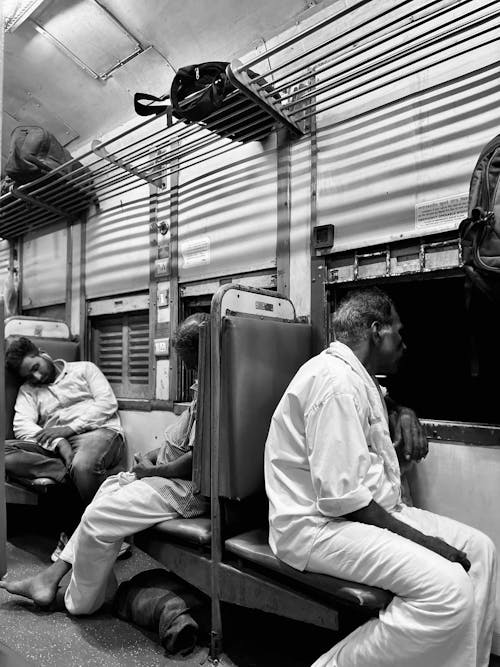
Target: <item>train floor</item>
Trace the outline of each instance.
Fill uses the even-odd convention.
[[[201,628],[197,647],[187,656],[168,656],[154,634],[118,619],[108,609],[87,617],[72,617],[63,612],[48,612],[36,607],[30,601],[0,591],[0,667],[122,667],[197,667],[211,664],[208,658],[208,628]],[[224,651],[219,667],[306,667],[338,640],[339,636],[331,632],[278,617],[227,605],[223,609]],[[8,578],[21,578],[41,570],[50,563],[50,555],[57,537],[52,527],[46,525],[37,508],[17,506],[9,506],[7,556]],[[119,582],[127,580],[139,572],[158,567],[158,563],[135,547],[129,559],[117,562],[115,570]],[[500,667],[500,658],[493,657],[489,667]]]
[[[0,667],[24,667],[24,662],[15,662],[15,654],[29,665],[39,667],[163,667],[209,667],[208,652],[208,628],[200,629],[199,641],[194,651],[187,656],[168,656],[158,641],[157,635],[118,619],[108,609],[88,617],[72,617],[63,612],[46,612],[22,597],[12,596],[0,588]],[[224,653],[220,662],[220,667],[306,667],[337,641],[338,636],[330,632],[277,617],[228,605],[223,608]],[[57,532],[44,521],[37,507],[8,506],[7,577],[14,579],[23,578],[41,570],[50,564],[50,555],[57,540]],[[116,563],[115,571],[119,582],[129,579],[137,573],[149,569],[157,568],[159,564],[134,546],[130,558]]]

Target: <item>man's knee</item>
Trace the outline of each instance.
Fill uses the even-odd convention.
[[[434,602],[436,603],[436,611],[441,620],[441,627],[443,631],[450,631],[469,624],[475,613],[474,591],[472,581],[463,568],[457,564],[449,563],[439,574],[439,584]]]
[[[496,547],[491,538],[481,531],[476,531],[474,536],[475,548],[479,551],[479,555],[486,565],[496,566],[497,558],[497,554]]]

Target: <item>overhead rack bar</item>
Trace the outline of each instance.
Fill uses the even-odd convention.
[[[0,236],[9,239],[63,220],[80,219],[89,208],[140,188],[149,183],[157,186],[162,198],[169,197],[169,177],[234,150],[248,141],[262,140],[277,127],[285,127],[293,138],[308,132],[310,119],[336,107],[353,102],[373,91],[388,89],[392,84],[500,39],[500,7],[496,1],[462,0],[412,0],[396,1],[378,12],[369,0],[360,0],[313,23],[314,16],[309,18],[307,28],[289,30],[291,35],[244,62],[232,61],[226,72],[235,89],[226,99],[223,107],[196,124],[177,121],[167,127],[166,111],[97,144],[89,151],[36,180],[0,197]]]

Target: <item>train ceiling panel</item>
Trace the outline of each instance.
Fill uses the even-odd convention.
[[[159,97],[168,94],[175,71],[164,57],[153,47],[149,47],[114,72],[113,76],[116,82],[125,89],[132,95],[136,92],[146,92]]]
[[[31,21],[39,32],[51,41],[78,64],[92,76],[105,79],[114,68],[141,51],[141,46],[128,30],[117,21],[107,10],[94,0],[52,0],[45,10],[44,6]],[[67,28],[71,24],[71,31]]]

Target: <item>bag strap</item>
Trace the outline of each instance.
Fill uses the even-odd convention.
[[[150,102],[164,102],[165,98],[161,98],[145,93],[135,93],[134,98],[134,108],[136,113],[141,116],[159,115],[168,109],[169,104],[150,105],[152,104],[144,104],[143,101],[146,100]]]

